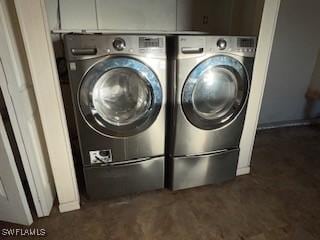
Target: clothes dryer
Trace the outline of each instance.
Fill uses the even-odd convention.
[[[224,181],[235,177],[239,153],[239,145],[245,118],[256,46],[256,39],[252,37],[210,36],[198,36],[182,35],[168,39],[173,53],[169,61],[171,75],[169,81],[169,101],[171,105],[168,112],[170,125],[167,133],[168,176],[168,184],[170,188],[175,190]]]

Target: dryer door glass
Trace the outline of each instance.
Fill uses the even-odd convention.
[[[192,95],[192,101],[193,107],[198,115],[206,119],[211,120],[218,119],[224,116],[229,112],[233,105],[237,97],[237,80],[233,74],[225,68],[217,67],[212,67],[207,69],[199,79],[195,85]]]
[[[162,91],[160,83],[154,72],[146,65],[135,59],[127,57],[112,57],[98,63],[90,69],[83,79],[79,88],[78,99],[82,115],[90,127],[102,134],[107,136],[124,137],[134,135],[145,130],[154,122],[158,115],[162,104]]]
[[[237,60],[229,56],[218,55],[208,59],[198,65],[190,74],[184,85],[182,93],[182,108],[188,120],[197,127],[203,129],[215,129],[223,126],[235,118],[242,108],[246,100],[248,92],[248,81],[247,74],[242,64]]]

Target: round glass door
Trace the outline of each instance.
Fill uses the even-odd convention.
[[[160,84],[156,76],[151,69],[138,60],[132,58],[119,57],[115,58],[109,58],[95,65],[84,77],[80,86],[78,98],[81,112],[89,126],[98,132],[104,135],[122,137],[133,135],[143,131],[153,123],[160,111],[162,99],[162,93]]]
[[[115,68],[102,75],[95,85],[92,92],[93,104],[98,114],[108,123],[117,126],[122,126],[131,124],[139,119],[150,109],[152,102],[152,90],[146,80],[141,77],[136,71],[128,68]]]
[[[197,127],[203,129],[213,129],[221,127],[231,121],[240,111],[245,102],[248,90],[248,82],[247,75],[244,68],[240,62],[232,57],[219,55],[208,59],[198,65],[190,74],[184,85],[182,93],[182,105],[184,113],[190,122]]]

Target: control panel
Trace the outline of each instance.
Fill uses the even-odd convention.
[[[90,161],[91,165],[102,164],[106,164],[112,162],[112,156],[111,149],[107,149],[109,150],[100,150],[90,151],[89,153],[90,157]]]
[[[239,54],[243,56],[251,57],[255,55],[256,47],[256,38],[249,36],[222,36],[200,35],[184,35],[178,37],[177,46],[179,50],[178,55],[179,58],[192,58],[202,56],[206,54],[229,53]]]
[[[67,34],[64,36],[65,40],[65,44],[67,51],[66,57],[69,61],[73,61],[87,59],[115,54],[117,55],[124,54],[135,54],[152,56],[165,58],[166,54],[165,45],[166,47],[166,40],[165,36],[161,35],[134,35],[126,34],[120,35],[98,34]]]
[[[155,37],[139,37],[139,48],[147,49],[152,48],[163,48],[164,43],[164,39],[163,38]]]
[[[255,39],[253,38],[238,38],[237,41],[237,46],[243,48],[251,48],[255,47]]]
[[[255,52],[256,48],[256,38],[252,37],[227,37],[225,38],[219,38],[216,43],[217,48],[221,51],[225,50],[228,51],[234,51],[246,53]]]
[[[256,48],[256,39],[251,37],[241,37],[237,38],[237,51],[242,52],[255,52]]]

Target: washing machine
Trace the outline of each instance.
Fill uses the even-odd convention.
[[[217,36],[203,35],[181,35],[169,38],[168,43],[170,51],[169,61],[170,71],[168,102],[170,102],[168,117],[170,124],[167,135],[167,183],[170,189],[175,190],[222,182],[234,178],[236,174],[239,151],[239,145],[245,118],[255,53],[256,45],[256,38],[250,37]]]
[[[104,198],[163,188],[164,182],[164,163],[166,84],[167,71],[166,52],[166,40],[164,36],[89,34],[67,34],[64,38],[65,48],[78,135],[82,157],[82,161],[86,190],[89,197],[93,199]]]

